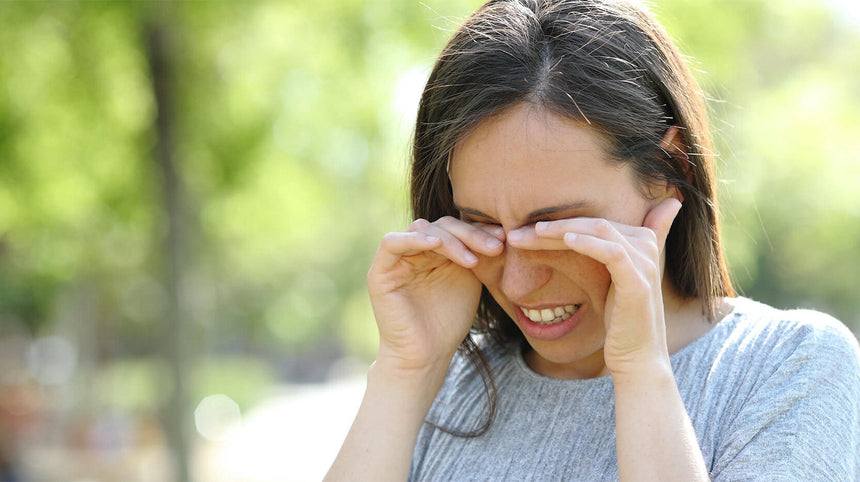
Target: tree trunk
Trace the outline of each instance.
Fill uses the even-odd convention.
[[[169,449],[174,459],[175,481],[180,482],[190,481],[189,458],[189,449],[191,421],[186,384],[189,355],[186,350],[188,340],[187,327],[183,305],[182,286],[184,249],[182,184],[177,172],[173,151],[172,128],[173,110],[170,36],[166,20],[152,22],[147,28],[148,54],[154,98],[157,110],[155,121],[156,138],[154,156],[156,167],[162,182],[162,210],[168,221],[163,253],[163,280],[168,297],[167,311],[162,328],[163,342],[163,356],[170,366],[172,395],[163,414],[164,428]]]

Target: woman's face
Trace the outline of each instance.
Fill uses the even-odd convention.
[[[507,234],[519,228],[532,229],[535,222],[580,217],[595,217],[639,227],[655,202],[644,196],[628,167],[610,161],[598,136],[582,124],[527,103],[522,103],[484,121],[460,143],[452,156],[450,174],[455,203],[464,221],[502,226]],[[546,250],[524,250],[512,247],[508,241],[501,255],[494,257],[479,256],[480,261],[473,271],[499,304],[516,323],[533,349],[525,356],[529,364],[538,373],[559,378],[587,378],[607,374],[603,360],[604,326],[604,307],[611,280],[608,272],[601,263],[572,251]],[[546,322],[537,315],[549,313],[550,309],[554,318]]]

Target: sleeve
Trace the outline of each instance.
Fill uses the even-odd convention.
[[[717,420],[713,422],[724,425],[710,475],[714,481],[786,481],[809,480],[836,481],[860,480],[860,351],[856,338],[844,325],[825,315],[815,313],[815,320],[801,325],[791,333],[783,333],[775,347],[757,356],[767,356],[772,370],[762,378],[730,420]]]

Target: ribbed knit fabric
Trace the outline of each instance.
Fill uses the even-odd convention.
[[[737,298],[734,311],[703,336],[670,357],[675,377],[713,481],[860,481],[860,349],[854,335],[838,321],[825,314],[806,310],[780,311],[744,298]],[[453,437],[433,425],[463,430],[475,429],[487,418],[487,404],[483,384],[470,363],[459,355],[453,360],[446,379],[421,429],[414,451],[410,481],[512,480],[589,481],[618,479],[615,439],[614,397],[611,377],[572,381],[552,379],[536,374],[525,364],[519,346],[494,347],[488,344],[485,348],[498,387],[498,406],[495,420],[485,435],[474,438]]]

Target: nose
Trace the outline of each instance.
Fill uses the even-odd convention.
[[[506,244],[504,256],[504,264],[502,276],[502,291],[508,299],[515,301],[527,300],[528,296],[546,284],[551,276],[551,268],[545,264],[540,262],[540,252],[519,249]]]

